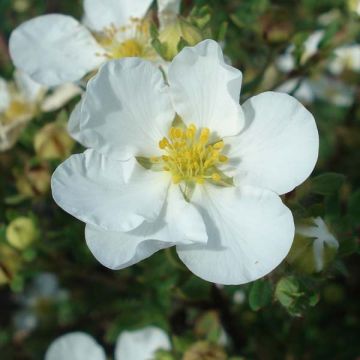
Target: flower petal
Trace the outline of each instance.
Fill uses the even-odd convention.
[[[84,0],[84,10],[85,14],[84,23],[94,31],[101,31],[105,28],[113,25],[117,27],[125,26],[129,24],[132,18],[142,19],[148,10],[153,0],[100,0]]]
[[[294,234],[294,225],[292,215],[288,208],[283,205],[280,198],[273,192],[250,187],[232,188],[222,188],[210,185],[198,187],[193,197],[194,202],[200,209],[207,227],[209,239],[207,245],[181,245],[176,247],[180,258],[191,271],[198,276],[208,281],[223,284],[243,284],[257,279],[271,272],[285,257],[290,249]]]
[[[152,172],[141,167],[135,159],[124,162],[109,159],[92,150],[88,150],[84,153],[72,156],[59,166],[55,171],[52,177],[52,186],[53,198],[59,206],[72,215],[85,222],[110,231],[128,231],[140,225],[144,220],[152,221],[157,218],[164,204],[168,185],[168,179],[163,172]]]
[[[17,69],[14,73],[14,77],[16,84],[17,87],[26,101],[31,102],[39,101],[41,96],[45,94],[46,88],[42,85],[32,80],[27,74],[22,71]]]
[[[10,94],[8,88],[7,82],[4,79],[0,78],[0,113],[6,110],[10,103]]]
[[[339,242],[335,237],[329,230],[326,224],[321,217],[317,217],[313,219],[313,226],[306,225],[302,225],[296,226],[296,233],[309,238],[314,238],[313,249],[313,254],[315,265],[316,271],[319,272],[323,270],[325,266],[326,254],[326,247],[331,248],[337,250],[339,246]]]
[[[89,31],[76,20],[69,16],[54,14],[36,17],[22,24],[12,32],[9,44],[10,53],[15,66],[27,73],[32,79],[44,85],[53,86],[68,82],[76,81],[80,79],[88,72],[95,69],[104,61],[104,57],[97,55],[103,51]]]
[[[175,57],[169,68],[168,77],[173,103],[176,111],[181,117],[186,124],[193,123],[199,127],[208,127],[213,131],[217,132],[220,137],[235,135],[240,131],[243,125],[243,116],[239,101],[242,73],[238,70],[230,66],[225,63],[220,45],[216,42],[212,40],[206,40],[193,47],[186,47]]]
[[[104,351],[102,347],[89,335],[85,333],[79,332],[72,332],[59,337],[51,344],[47,351],[45,355],[45,360],[71,360],[106,360],[106,356]]]
[[[121,60],[117,60],[106,63],[95,77],[89,82],[81,111],[81,118],[80,129],[83,142],[100,152],[121,160],[125,160],[132,156],[140,155],[148,157],[157,155],[160,151],[158,144],[162,137],[167,134],[175,115],[168,92],[168,88],[165,84],[161,71],[151,63],[137,58],[128,58]]]
[[[79,95],[83,93],[80,87],[72,83],[66,83],[61,85],[54,89],[54,91],[49,95],[47,95],[41,105],[41,110],[45,112],[50,112],[55,111],[59,109],[69,102],[70,100]]]
[[[246,184],[269,189],[283,195],[301,183],[310,175],[316,163],[318,155],[319,137],[315,121],[311,113],[299,102],[294,98],[284,93],[266,92],[251,98],[243,106],[247,125],[240,135],[227,139],[230,145],[229,158],[237,160],[238,175],[237,180],[239,185]]]
[[[83,102],[83,96],[82,98],[75,106],[71,113],[69,118],[67,127],[68,131],[71,136],[71,137],[77,141],[85,147],[87,147],[86,144],[81,141],[80,123],[81,117],[81,109]]]
[[[137,331],[125,331],[121,333],[117,340],[115,352],[115,360],[131,359],[132,360],[146,360],[153,359],[157,350],[163,349],[164,350],[170,350],[171,348],[170,340],[165,332],[159,328],[153,326],[149,326]]]
[[[85,234],[88,247],[99,262],[110,269],[118,270],[132,265],[150,256],[160,250],[178,244],[206,243],[207,237],[205,225],[200,214],[193,205],[185,201],[177,186],[172,186],[169,190],[169,195],[166,203],[157,220],[151,223],[147,222],[142,223],[139,227],[129,232],[114,232],[104,231],[93,226],[86,226]]]
[[[315,97],[314,90],[310,82],[311,81],[305,80],[306,79],[300,80],[299,78],[295,78],[287,81],[280,86],[275,89],[276,92],[281,92],[285,93],[290,94],[299,100],[299,101],[307,103],[311,103],[313,102]]]
[[[128,232],[102,231],[103,230],[90,225],[86,225],[85,234],[87,244],[94,257],[104,266],[113,270],[119,270],[133,265],[149,257],[159,250],[175,245],[172,242],[150,239],[144,236],[148,227],[152,230],[154,228],[150,225],[142,225],[138,229]]]
[[[175,21],[180,12],[180,10],[181,0],[157,0],[158,17],[160,25],[160,29],[163,29],[167,24],[172,23]]]

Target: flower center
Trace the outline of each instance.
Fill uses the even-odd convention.
[[[34,108],[31,104],[21,101],[17,100],[13,100],[10,104],[8,108],[6,110],[3,115],[4,115],[2,119],[3,124],[7,124],[10,123],[15,120],[21,119],[21,118],[33,113],[34,112]]]
[[[111,59],[120,59],[126,57],[140,57],[150,59],[154,58],[156,54],[152,48],[150,42],[150,33],[148,21],[133,18],[128,26],[119,27],[119,28],[113,25],[104,29],[101,33],[95,35],[98,41],[105,51],[105,56]]]
[[[164,151],[165,155],[150,158],[151,163],[162,165],[162,169],[171,173],[173,183],[177,184],[183,181],[192,183],[203,184],[206,180],[220,184],[224,181],[224,175],[217,167],[227,162],[228,158],[222,154],[224,143],[222,139],[209,144],[211,133],[208,128],[197,129],[195,125],[192,124],[187,127],[171,127],[168,137],[165,137],[159,141],[159,148]]]

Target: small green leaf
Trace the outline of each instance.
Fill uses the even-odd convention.
[[[295,277],[291,276],[287,277],[284,277],[277,283],[275,291],[275,298],[286,308],[288,308],[292,306],[299,295],[300,285],[298,281]]]
[[[270,304],[272,297],[272,288],[270,282],[267,280],[258,280],[252,284],[249,295],[249,305],[252,310],[257,311],[269,304]]]
[[[177,49],[179,53],[184,47],[189,46],[189,43],[182,37],[181,37],[177,45]]]
[[[313,193],[322,195],[327,196],[332,194],[338,191],[342,185],[345,179],[345,176],[341,174],[335,173],[325,173],[313,178],[311,182],[311,189]]]

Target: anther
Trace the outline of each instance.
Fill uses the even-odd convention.
[[[227,162],[228,161],[228,157],[224,155],[220,155],[219,157],[219,161],[223,163]]]
[[[217,182],[221,180],[221,176],[217,173],[213,173],[211,176],[212,180],[216,181]]]

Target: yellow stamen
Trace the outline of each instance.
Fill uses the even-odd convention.
[[[211,175],[212,179],[213,180],[217,182],[221,180],[221,176],[217,173],[214,173]]]
[[[171,127],[168,134],[168,138],[164,137],[159,142],[159,147],[166,153],[159,157],[150,158],[153,163],[163,162],[163,169],[171,173],[173,183],[177,184],[183,181],[190,183],[203,184],[206,180],[221,181],[221,176],[216,168],[229,159],[221,153],[224,147],[224,142],[220,140],[213,144],[208,144],[212,134],[208,128],[197,129],[195,125],[192,124],[185,128],[175,127]]]

